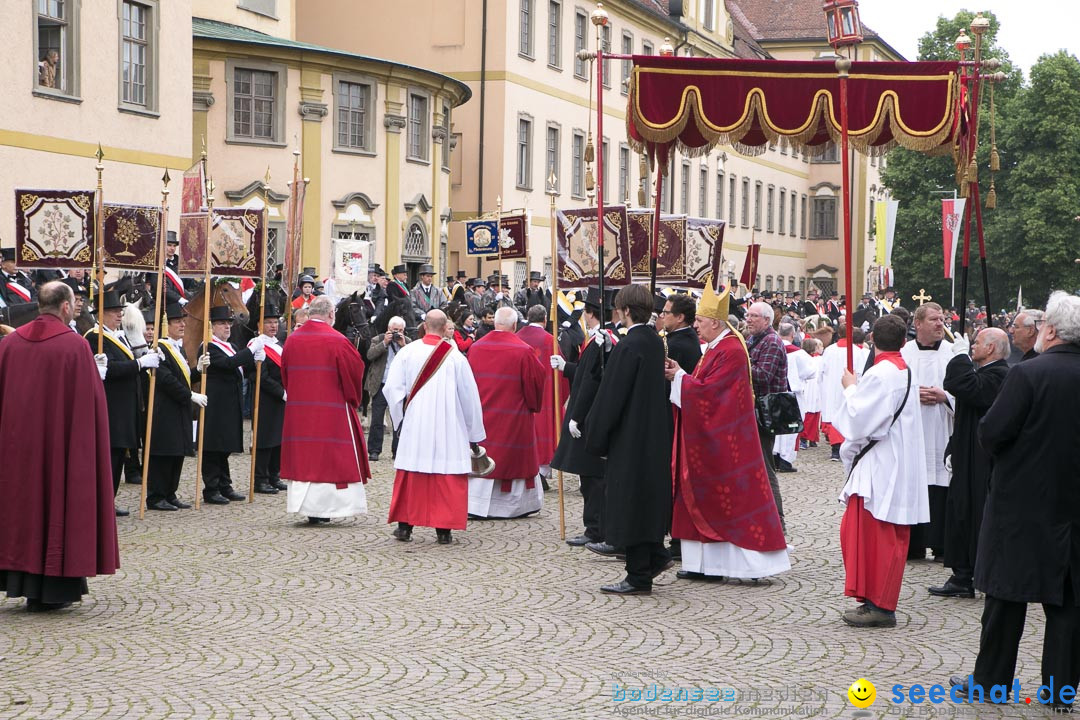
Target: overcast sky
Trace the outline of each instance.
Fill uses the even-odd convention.
[[[1080,50],[1080,0],[977,0],[970,2],[951,0],[860,0],[859,7],[862,20],[909,60],[917,60],[919,38],[934,27],[939,16],[952,17],[961,9],[993,11],[1001,24],[997,42],[1009,52],[1011,58],[1026,74],[1041,55],[1064,49],[1076,55]]]

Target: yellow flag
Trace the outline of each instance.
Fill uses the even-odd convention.
[[[875,211],[875,261],[877,265],[882,266],[887,264],[886,256],[887,220],[888,202],[875,201],[874,205]]]

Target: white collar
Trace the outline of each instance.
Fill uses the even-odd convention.
[[[725,328],[716,338],[707,344],[706,349],[710,350],[717,346],[719,342],[731,333],[730,328]]]
[[[543,330],[546,326],[542,323],[529,323],[529,326],[542,328]]]

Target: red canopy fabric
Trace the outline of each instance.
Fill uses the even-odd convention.
[[[833,61],[790,61],[634,56],[627,116],[628,136],[639,152],[644,150],[664,168],[671,148],[677,142],[680,151],[691,156],[705,154],[714,144],[730,145],[743,154],[760,154],[771,143],[783,143],[802,150],[823,149],[828,140],[840,142],[839,76]],[[896,145],[931,154],[948,154],[959,138],[961,85],[958,62],[853,62],[848,85],[849,143],[861,153],[882,154]]]

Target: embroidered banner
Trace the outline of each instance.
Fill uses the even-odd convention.
[[[58,268],[68,269],[92,267],[95,218],[95,191],[30,190],[15,189],[16,236],[16,253],[19,266],[25,269]]]
[[[371,257],[371,245],[370,241],[338,239],[332,239],[331,274],[334,280],[334,292],[340,297],[344,297],[358,291],[366,290],[369,264]]]
[[[505,216],[501,219],[499,229],[499,243],[501,250],[501,256],[503,260],[522,259],[527,259],[528,220],[525,214]]]
[[[245,208],[214,208],[213,213],[213,222],[207,243],[207,222],[205,213],[182,215],[180,222],[180,242],[178,275],[202,275],[205,271],[207,246],[210,252],[211,275],[259,278],[262,274],[265,246],[265,230],[262,211]]]
[[[719,220],[691,217],[687,219],[685,249],[686,287],[702,289],[714,258],[720,258],[722,254],[723,240],[726,222]]]
[[[114,268],[134,270],[154,270],[157,264],[157,250],[160,239],[161,207],[136,205],[106,204],[103,209],[103,242],[105,265]]]
[[[293,183],[289,205],[289,213],[287,219],[284,264],[282,282],[288,297],[292,296],[301,267],[301,258],[304,204],[306,193],[307,181],[300,181]]]
[[[597,211],[593,207],[556,212],[558,263],[557,268],[560,278],[560,284],[569,287],[580,287],[599,282],[599,260],[597,226]],[[629,284],[631,280],[629,224],[626,207],[622,205],[605,207],[603,216],[604,268],[605,283],[613,286]]]
[[[497,224],[496,220],[475,220],[466,222],[467,256],[485,256],[499,253],[496,244]]]
[[[661,283],[682,284],[686,279],[685,245],[687,222],[686,215],[662,215],[660,221],[660,235],[658,243],[657,272],[657,282]],[[646,280],[650,279],[652,234],[654,214],[651,210],[628,210],[632,277],[636,280]]]
[[[202,161],[196,163],[183,174],[182,183],[181,214],[205,212],[207,208],[205,189],[205,183]]]

